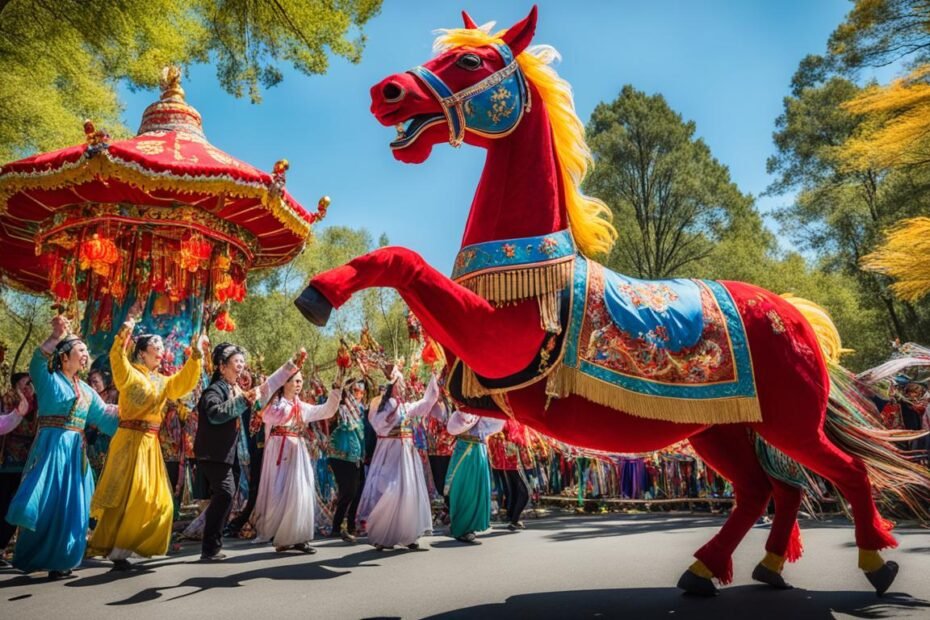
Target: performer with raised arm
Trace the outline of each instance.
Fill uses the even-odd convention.
[[[61,314],[52,319],[52,334],[33,354],[28,370],[38,399],[38,433],[30,451],[21,483],[6,516],[7,521],[20,529],[14,553],[13,566],[25,572],[48,569],[50,578],[66,578],[81,562],[85,553],[90,501],[94,487],[93,476],[86,459],[83,432],[85,424],[93,424],[106,434],[113,434],[118,422],[116,407],[106,405],[93,389],[78,378],[78,372],[87,366],[89,359],[87,347],[79,336],[70,333],[70,321]]]
[[[258,495],[254,512],[257,535],[261,538],[273,539],[277,553],[292,549],[306,553],[317,553],[308,543],[314,538],[316,498],[314,468],[309,449],[308,423],[330,418],[337,412],[342,395],[342,381],[344,369],[340,366],[333,388],[324,404],[312,405],[302,402],[299,395],[303,386],[303,375],[298,369],[271,398],[267,406],[259,413],[265,424],[266,444]],[[306,356],[306,351],[300,350],[295,365],[300,368]]]
[[[119,426],[110,444],[107,460],[91,503],[91,516],[99,520],[88,545],[92,555],[108,556],[117,572],[132,568],[128,559],[133,552],[145,557],[166,554],[170,543],[174,513],[172,494],[158,436],[164,416],[166,401],[181,399],[195,389],[202,377],[202,356],[209,343],[204,335],[196,339],[190,356],[179,371],[170,377],[159,373],[165,351],[162,338],[154,334],[141,334],[133,344],[132,334],[136,320],[131,314],[115,337],[109,356],[114,383],[120,393],[121,408]]]
[[[399,368],[394,365],[389,374],[391,381],[377,406],[369,414],[369,419],[378,436],[377,445],[370,466],[359,508],[359,518],[367,523],[368,541],[380,550],[400,544],[412,549],[419,549],[418,538],[431,530],[432,522],[429,497],[421,460],[413,441],[411,422],[430,413],[441,395],[435,375],[431,377],[423,398],[411,404],[405,404],[405,385]]]
[[[298,369],[294,362],[288,361],[259,386],[244,392],[236,382],[245,367],[245,350],[234,344],[222,343],[215,347],[212,354],[213,372],[210,384],[203,392],[198,403],[198,424],[194,448],[198,467],[210,488],[210,503],[205,512],[201,561],[217,561],[227,558],[222,552],[222,531],[230,512],[235,491],[233,468],[238,456],[238,442],[245,441],[240,416],[256,402],[267,402],[272,394],[284,384]]]
[[[490,528],[491,506],[491,483],[486,440],[488,436],[500,432],[504,426],[504,420],[486,418],[456,410],[449,419],[447,428],[449,433],[457,437],[445,483],[445,493],[450,498],[450,534],[458,540],[468,544],[481,544],[474,533]]]

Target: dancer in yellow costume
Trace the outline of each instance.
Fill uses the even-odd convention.
[[[116,336],[109,356],[115,384],[120,393],[120,423],[111,443],[107,460],[91,504],[91,516],[99,520],[89,543],[90,554],[108,556],[114,563],[114,570],[126,570],[132,567],[128,559],[133,552],[146,557],[166,554],[172,530],[173,504],[169,482],[157,435],[163,418],[166,400],[181,399],[197,386],[202,374],[202,348],[207,345],[205,336],[201,337],[181,370],[169,377],[158,372],[165,350],[161,338],[156,335],[145,334],[137,337],[131,361],[127,353],[132,344],[133,319],[128,319]]]

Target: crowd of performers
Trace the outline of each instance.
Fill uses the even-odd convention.
[[[476,535],[488,530],[496,513],[512,532],[525,528],[521,517],[530,502],[552,495],[643,500],[731,496],[731,487],[682,445],[651,455],[612,455],[582,451],[546,438],[513,421],[478,417],[453,408],[434,373],[420,381],[416,372],[403,373],[401,362],[384,366],[386,381],[377,386],[368,375],[351,377],[342,364],[328,390],[315,376],[305,381],[303,350],[267,376],[247,366],[247,351],[227,342],[212,348],[204,337],[193,343],[185,364],[170,375],[162,374],[165,347],[158,335],[134,335],[134,320],[125,322],[107,355],[108,371],[96,364],[84,383],[80,378],[91,360],[86,346],[62,315],[53,320],[51,336],[33,353],[27,372],[13,373],[0,418],[0,553],[17,534],[11,565],[25,572],[47,571],[52,578],[66,577],[87,557],[106,557],[118,571],[131,569],[130,559],[169,553],[182,503],[200,499],[201,512],[182,535],[201,539],[201,561],[222,561],[224,538],[244,537],[272,543],[277,552],[316,553],[310,543],[319,532],[355,545],[363,535],[378,551],[400,546],[418,550],[420,537],[448,524],[449,535],[465,544],[481,544]],[[890,425],[913,429],[930,427],[927,384],[898,373],[875,403]],[[926,458],[926,438],[912,446],[917,458]],[[877,384],[888,377],[872,374]]]

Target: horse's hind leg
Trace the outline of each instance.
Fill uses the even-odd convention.
[[[876,508],[872,494],[872,489],[864,463],[858,458],[841,451],[825,435],[821,429],[811,432],[797,426],[785,428],[764,423],[757,428],[764,438],[777,448],[806,467],[831,481],[850,504],[854,519],[856,542],[859,549],[859,566],[865,573],[880,595],[891,585],[897,571],[897,565],[893,562],[885,563],[877,551],[889,547],[896,547],[897,543],[889,532],[891,524],[881,517]]]
[[[783,578],[781,574],[785,561],[792,562],[800,558],[803,550],[797,518],[802,498],[801,489],[769,476],[775,504],[775,511],[769,535],[765,545],[766,555],[753,571],[752,578],[780,589],[787,589],[791,587]]]
[[[693,555],[698,559],[682,576],[677,585],[689,593],[711,595],[717,592],[711,580],[712,576],[725,584],[732,581],[732,554],[746,534],[766,510],[772,491],[771,481],[760,465],[747,427],[740,425],[716,425],[690,437],[691,444],[704,461],[732,483],[736,499],[735,506],[718,533]]]

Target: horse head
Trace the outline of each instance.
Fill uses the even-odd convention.
[[[527,81],[516,59],[529,45],[535,32],[538,11],[534,5],[527,17],[508,29],[490,36],[463,11],[464,29],[447,30],[438,41],[439,54],[427,62],[408,71],[391,75],[371,88],[372,114],[385,126],[395,126],[398,135],[391,145],[395,158],[406,163],[421,163],[430,155],[433,145],[447,141],[454,146],[466,143],[486,148],[492,140],[508,135],[516,129],[531,104]]]

